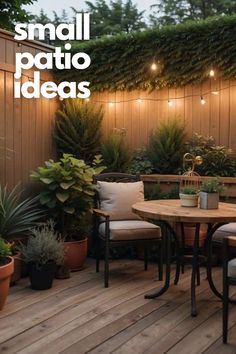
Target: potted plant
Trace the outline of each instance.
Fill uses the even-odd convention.
[[[188,186],[187,186],[183,188],[182,188],[179,194],[179,195],[181,202],[181,206],[186,207],[197,207],[198,205],[198,193],[196,189],[196,188]]]
[[[42,219],[43,211],[38,208],[38,197],[32,198],[28,198],[21,200],[21,193],[17,184],[12,190],[8,190],[6,186],[4,187],[0,185],[0,237],[4,239],[11,244],[12,256],[15,260],[14,265],[14,271],[11,282],[14,283],[20,278],[21,274],[21,269],[22,263],[19,251],[17,247],[18,243],[29,236],[32,228],[37,226],[39,222],[41,217]]]
[[[55,220],[57,229],[62,235],[65,240],[65,262],[72,271],[81,270],[87,254],[87,238],[84,232],[84,228],[86,215],[91,208],[93,203],[93,198],[97,187],[93,183],[93,175],[100,173],[105,167],[98,167],[101,163],[101,156],[96,156],[92,166],[88,165],[82,160],[76,159],[72,154],[63,154],[63,157],[57,162],[50,160],[46,162],[44,167],[39,167],[38,170],[32,173],[32,178],[42,184],[42,189],[40,193],[40,203],[46,208],[49,215]]]
[[[11,256],[11,246],[5,242],[1,237],[0,240],[0,309],[1,311],[5,303],[8,293],[10,282],[10,280],[14,270],[14,260]]]
[[[52,222],[48,222],[40,227],[32,230],[32,236],[30,236],[26,245],[22,244],[21,247],[21,251],[23,258],[28,265],[29,273],[31,284],[32,289],[39,290],[43,290],[48,289],[52,287],[53,280],[55,276],[57,267],[64,263],[64,251],[62,239],[60,237],[54,230],[54,226]]]
[[[218,179],[211,179],[203,182],[200,189],[200,208],[203,209],[218,209],[219,199],[219,194],[222,190],[222,186]]]

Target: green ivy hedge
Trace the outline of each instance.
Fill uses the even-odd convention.
[[[109,90],[129,90],[138,89],[150,90],[167,86],[172,87],[201,82],[206,78],[211,68],[215,68],[222,78],[228,79],[236,76],[236,15],[211,18],[205,21],[195,22],[155,29],[129,34],[123,34],[112,37],[107,37],[87,42],[74,42],[72,48],[72,54],[81,51],[88,53],[91,57],[92,61],[91,67],[84,71],[74,70],[57,71],[58,80],[78,81],[89,80],[93,89],[98,91]],[[153,71],[149,68],[154,61],[160,61],[159,70]]]

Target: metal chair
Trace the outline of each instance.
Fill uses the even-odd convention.
[[[224,238],[223,243],[223,343],[227,343],[228,331],[228,311],[230,299],[229,301],[229,286],[232,285],[236,285],[236,258],[234,258],[230,260],[230,254],[232,257],[232,253],[236,253],[236,236],[228,236]]]
[[[159,280],[162,280],[163,273],[162,256],[162,243],[161,232],[159,227],[143,220],[112,220],[111,213],[109,213],[109,209],[103,210],[101,208],[101,195],[97,191],[95,199],[95,208],[93,209],[94,223],[94,233],[96,252],[96,272],[99,272],[101,243],[105,248],[105,263],[104,284],[105,288],[109,286],[109,265],[110,249],[121,246],[142,246],[144,249],[144,269],[148,270],[148,250],[154,245],[158,245],[159,257],[158,269],[159,271]],[[128,183],[132,183],[140,181],[139,176],[121,173],[106,173],[94,176],[94,183],[103,182]],[[131,205],[130,207],[130,212],[132,212]]]

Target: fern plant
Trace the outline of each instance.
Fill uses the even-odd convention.
[[[100,148],[101,138],[101,125],[103,117],[103,111],[102,107],[96,108],[89,102],[85,102],[78,99],[66,99],[63,104],[63,108],[57,112],[58,117],[56,121],[54,135],[58,152],[61,156],[64,153],[68,153],[73,155],[77,158],[82,159],[88,163],[91,163],[94,157],[98,152]]]
[[[147,156],[152,163],[154,168],[157,173],[172,174],[178,173],[180,171],[182,164],[183,150],[184,152],[185,130],[184,126],[179,120],[175,119],[166,123],[162,123],[158,129],[151,135],[147,149]]]
[[[127,172],[128,169],[131,161],[131,154],[130,152],[124,136],[120,134],[113,133],[105,140],[101,146],[101,152],[103,159],[104,164],[106,167],[106,172]]]

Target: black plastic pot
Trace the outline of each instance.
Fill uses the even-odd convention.
[[[28,263],[29,275],[31,284],[31,288],[35,290],[43,290],[50,289],[52,286],[53,280],[55,276],[56,269],[57,267],[55,263],[49,263],[44,265],[38,266],[36,264],[30,263],[29,265]]]

